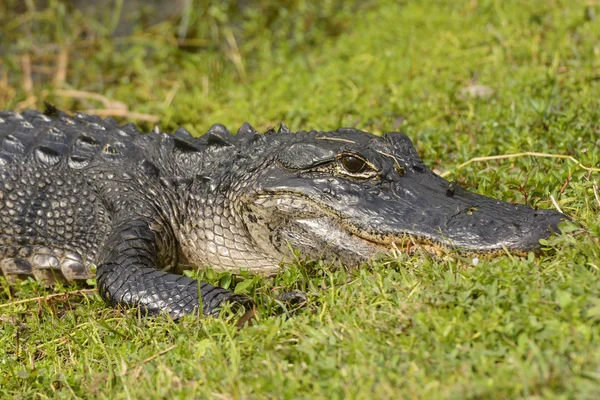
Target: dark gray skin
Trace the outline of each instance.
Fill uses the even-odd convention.
[[[224,302],[251,304],[249,299],[178,274],[182,269],[209,265],[218,270],[245,271],[273,276],[295,248],[311,259],[337,260],[354,267],[392,249],[411,251],[420,246],[435,250],[452,248],[472,252],[523,251],[536,250],[540,239],[558,231],[558,222],[568,219],[561,213],[510,204],[455,188],[424,165],[407,136],[393,131],[380,137],[351,128],[329,132],[291,132],[284,126],[261,136],[247,123],[234,135],[217,123],[202,138],[193,138],[182,127],[172,135],[157,130],[144,135],[132,124],[120,126],[114,120],[79,114],[72,117],[49,108],[45,114],[34,111],[0,113],[0,271],[10,281],[30,276],[45,282],[84,280],[94,276],[92,265],[97,266],[96,276],[100,295],[111,305],[138,306],[149,314],[166,313],[175,318],[200,312],[216,316]]]

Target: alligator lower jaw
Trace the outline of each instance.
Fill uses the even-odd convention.
[[[355,237],[368,243],[377,248],[382,252],[393,255],[400,254],[414,255],[420,251],[422,251],[436,258],[442,258],[448,255],[453,254],[465,257],[471,257],[482,256],[495,257],[507,254],[509,251],[511,255],[522,256],[526,255],[529,251],[517,249],[500,248],[490,249],[469,249],[454,247],[446,243],[438,242],[428,238],[406,234],[402,236],[380,236],[366,235],[355,229],[347,228]]]

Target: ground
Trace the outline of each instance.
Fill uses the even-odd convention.
[[[216,121],[235,128],[247,120],[261,131],[284,121],[293,129],[332,129],[346,125],[377,133],[401,129],[411,137],[427,164],[439,173],[478,193],[540,208],[560,208],[582,228],[544,242],[540,255],[467,258],[454,255],[440,261],[421,253],[411,257],[402,254],[352,271],[299,260],[273,280],[203,271],[203,278],[257,298],[259,317],[254,326],[240,329],[227,319],[185,319],[177,324],[162,318],[139,318],[136,312],[108,309],[92,288],[65,286],[49,289],[27,281],[11,289],[0,277],[0,398],[474,398],[598,398],[600,394],[600,201],[596,184],[600,177],[600,3],[593,1],[382,1],[352,2],[338,0],[258,2],[254,9],[241,2],[178,1],[179,9],[153,17],[147,8],[116,0],[100,11],[75,9],[55,0],[34,10],[35,1],[8,0],[9,6],[0,12],[0,109],[42,108],[45,100],[65,110],[90,110],[140,124],[144,129],[184,126],[198,136]],[[299,310],[283,310],[269,298],[273,292],[298,289],[309,293],[309,305]],[[573,158],[530,156],[463,163],[474,158],[531,151]]]

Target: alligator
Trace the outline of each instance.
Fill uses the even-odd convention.
[[[473,193],[445,180],[426,167],[407,135],[392,131],[379,136],[348,127],[330,131],[291,131],[284,125],[261,134],[245,122],[234,135],[222,125],[214,124],[203,136],[195,138],[183,127],[170,134],[157,129],[145,134],[133,124],[120,125],[113,119],[77,113],[72,116],[49,106],[46,111],[0,112],[0,270],[8,282],[29,277],[47,283],[84,281],[95,276],[100,296],[112,306],[138,307],[149,315],[165,313],[176,319],[186,315],[218,315],[224,304],[253,304],[247,297],[185,276],[182,271],[193,266],[210,266],[216,270],[273,275],[298,251],[308,257],[355,267],[393,249],[412,253],[417,249],[475,252],[528,251],[539,249],[539,240],[559,231],[558,224],[568,218],[559,212],[508,203]]]

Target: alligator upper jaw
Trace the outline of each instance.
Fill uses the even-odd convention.
[[[413,253],[419,248],[439,257],[448,251],[455,251],[464,255],[476,253],[501,254],[506,250],[520,254],[540,249],[540,240],[560,231],[558,224],[569,219],[563,214],[550,210],[536,210],[528,206],[512,204],[476,194],[457,188],[452,194],[448,193],[448,182],[432,174],[431,180],[403,180],[401,186],[395,186],[385,197],[365,191],[352,194],[348,197],[356,200],[342,202],[343,206],[332,206],[332,202],[318,201],[312,196],[272,193],[261,198],[256,207],[267,215],[287,215],[274,230],[285,231],[285,242],[307,255],[322,259],[337,259],[348,265],[357,265],[380,255],[396,250],[402,253]],[[297,240],[297,232],[304,232],[301,242]]]
[[[375,196],[365,202],[361,202],[347,208],[353,214],[352,218],[345,219],[346,228],[355,235],[371,242],[389,248],[413,244],[418,244],[427,247],[442,247],[467,252],[491,253],[506,250],[514,252],[525,252],[540,249],[540,240],[560,231],[558,224],[569,220],[564,214],[551,210],[536,210],[528,206],[512,204],[469,192],[460,188],[449,191],[448,182],[433,174],[428,175],[428,180],[418,176],[409,177],[393,187],[392,193],[384,199]]]

